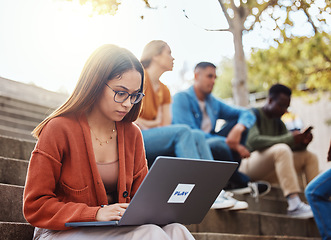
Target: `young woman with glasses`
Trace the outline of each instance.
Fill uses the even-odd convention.
[[[64,226],[66,222],[103,221],[120,220],[129,203],[146,175],[148,170],[143,143],[142,135],[138,127],[132,123],[138,116],[141,106],[141,101],[143,97],[144,75],[143,69],[137,58],[128,50],[112,45],[104,45],[96,50],[86,62],[76,87],[68,100],[35,128],[33,134],[38,140],[31,156],[24,193],[23,208],[24,216],[28,222],[35,226],[34,239],[95,239],[110,239],[114,240],[125,239],[194,239],[187,229],[181,224],[172,224],[162,227],[154,225],[145,225],[132,227],[110,228],[99,227],[70,229]]]

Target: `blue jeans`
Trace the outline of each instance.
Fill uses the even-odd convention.
[[[193,130],[186,125],[182,124],[175,124],[172,125],[144,130],[142,131],[146,153],[146,158],[147,158],[149,167],[154,163],[156,156],[173,156],[186,158],[201,159],[211,160],[213,159],[211,151],[205,139],[204,134],[201,130]]]
[[[229,180],[228,184],[231,189],[232,188],[236,188],[247,187],[247,183],[251,180],[248,176],[238,171],[241,161],[241,157],[237,152],[230,149],[226,142],[226,137],[233,127],[238,121],[231,121],[224,124],[222,128],[219,132],[215,133],[213,137],[207,139],[207,143],[208,143],[211,149],[213,156],[214,160],[227,161],[238,162],[238,166],[237,168]],[[248,131],[247,130],[243,132],[241,140],[241,144],[245,145],[246,140]],[[230,187],[231,185],[234,187]]]
[[[323,240],[331,239],[331,203],[330,199],[331,195],[331,169],[328,170],[314,178],[307,186],[305,190],[305,194],[311,208],[313,212],[316,223],[320,233]]]

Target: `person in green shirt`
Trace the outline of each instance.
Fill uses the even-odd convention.
[[[247,138],[246,146],[252,153],[249,158],[243,160],[239,170],[250,177],[253,180],[265,180],[271,183],[275,183],[279,184],[288,203],[287,215],[299,218],[312,218],[313,216],[310,206],[302,202],[299,197],[298,193],[303,191],[299,183],[298,176],[305,176],[307,183],[311,181],[319,172],[318,160],[316,155],[306,149],[313,137],[310,130],[304,132],[296,131],[289,131],[281,120],[281,116],[286,112],[290,104],[292,91],[286,86],[279,84],[275,84],[269,90],[267,103],[261,108],[256,108],[252,109],[255,114],[257,119],[255,124],[249,131]]]

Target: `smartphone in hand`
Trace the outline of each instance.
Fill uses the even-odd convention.
[[[310,126],[304,130],[303,134],[306,134],[310,132],[313,128],[314,127]]]

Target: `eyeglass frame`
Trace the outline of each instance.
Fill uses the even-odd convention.
[[[145,95],[144,93],[140,92],[130,94],[129,92],[125,91],[117,91],[113,89],[106,83],[104,84],[111,89],[115,94],[114,95],[114,101],[117,103],[121,103],[125,102],[130,96],[130,103],[132,104],[136,104],[140,102],[143,98]],[[122,101],[116,101],[115,98],[118,93],[121,93],[119,92],[126,93],[127,95],[127,97]],[[136,95],[138,95],[142,96],[140,100],[136,102],[132,103],[131,101],[131,97]]]

